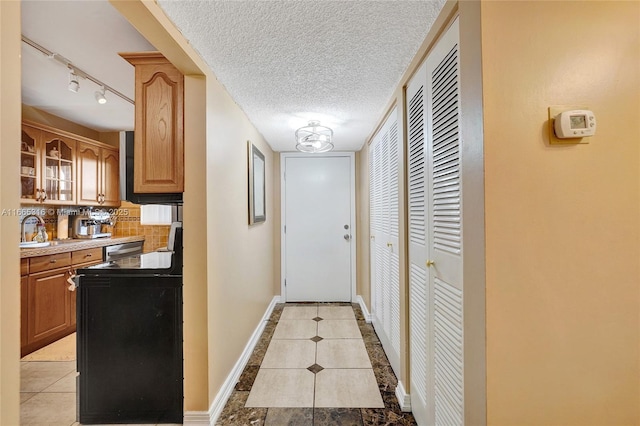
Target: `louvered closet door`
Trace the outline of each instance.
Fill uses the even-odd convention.
[[[399,239],[399,193],[399,142],[400,138],[397,120],[397,112],[395,108],[374,138],[370,147],[370,194],[371,216],[371,283],[373,324],[394,370],[399,373],[400,334],[399,269],[398,243]]]
[[[411,383],[410,390],[412,411],[419,425],[432,424],[432,416],[428,411],[433,408],[429,402],[433,395],[430,366],[431,353],[430,324],[431,297],[429,293],[428,274],[426,265],[428,232],[426,225],[427,190],[425,184],[427,165],[425,143],[426,139],[425,108],[426,65],[423,65],[412,79],[406,90],[408,139],[408,181],[409,261],[409,309],[410,331],[410,361]]]
[[[410,268],[411,389],[413,414],[420,425],[458,425],[464,423],[463,378],[462,297],[461,190],[459,120],[460,109],[458,39],[458,20],[455,21],[427,57],[424,65],[412,81],[407,91],[409,131]]]

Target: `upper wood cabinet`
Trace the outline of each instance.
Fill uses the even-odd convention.
[[[22,130],[20,178],[21,176],[21,198],[23,202],[63,205],[75,204],[76,199],[75,188],[76,173],[75,164],[76,140],[68,136],[29,125],[23,123]]]
[[[119,185],[119,149],[106,144],[45,125],[24,120],[22,127],[21,158],[20,178],[21,182],[21,202],[25,204],[40,203],[58,205],[73,205],[115,207],[120,206]]]
[[[183,119],[184,77],[160,52],[139,52],[119,54],[135,67],[135,120],[134,165],[134,193],[184,193],[184,136]]]
[[[119,192],[119,151],[113,148],[86,142],[78,142],[77,149],[78,179],[78,204],[94,206],[118,206],[120,203]]]

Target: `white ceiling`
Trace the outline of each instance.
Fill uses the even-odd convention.
[[[22,34],[49,50],[59,54],[87,73],[132,99],[134,98],[134,68],[117,54],[118,52],[155,50],[106,0],[86,1],[30,1],[22,1]],[[29,45],[22,43],[22,103],[99,131],[134,130],[134,106],[109,92],[105,95],[109,101],[102,106],[97,103],[93,94],[100,88],[87,79],[80,79],[80,89],[77,94],[68,90],[68,70],[64,65],[44,55]]]
[[[382,116],[394,90],[444,4],[444,0],[418,1],[201,1],[156,0],[166,13],[209,65],[213,72],[273,148],[278,151],[295,151],[294,131],[313,118],[334,129],[335,149],[343,151],[359,150]]]
[[[159,4],[209,65],[214,73],[275,151],[295,151],[294,131],[313,118],[334,129],[335,150],[343,151],[359,150],[380,119],[400,79],[446,0],[352,1],[303,0],[299,1],[188,1],[158,0]],[[64,1],[46,0],[22,0],[22,33],[40,45],[63,56],[80,68],[129,97],[134,98],[134,68],[119,56],[118,52],[156,50],[105,0]],[[107,92],[108,104],[98,106],[93,93],[100,88],[88,80],[80,79],[80,92],[74,93],[67,90],[68,72],[66,67],[23,43],[22,54],[22,94],[24,103],[99,131],[133,129],[134,106]]]

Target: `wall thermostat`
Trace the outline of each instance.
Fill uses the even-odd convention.
[[[570,110],[559,113],[555,118],[554,127],[556,137],[561,139],[572,138],[578,138],[587,137],[595,135],[596,127],[596,121],[594,113],[589,110]]]

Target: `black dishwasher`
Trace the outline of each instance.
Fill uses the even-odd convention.
[[[83,424],[126,423],[182,423],[183,418],[182,247],[182,229],[176,230],[174,251],[154,252],[121,259],[78,270],[77,348],[78,370],[78,421]]]

